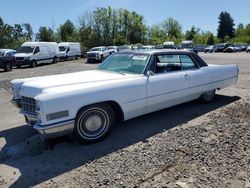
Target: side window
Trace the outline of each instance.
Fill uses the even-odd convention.
[[[37,46],[35,49],[34,54],[38,53],[39,51],[40,53],[40,48]]]
[[[182,66],[182,70],[186,70],[193,69],[198,67],[193,61],[190,57],[191,56],[185,55],[180,55],[180,59]]]
[[[179,55],[176,55],[167,54],[163,55],[157,55],[156,58],[156,65],[155,72],[156,74],[161,73],[176,71],[181,70],[181,63]]]

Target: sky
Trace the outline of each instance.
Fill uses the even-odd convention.
[[[147,26],[152,26],[160,23],[167,18],[171,17],[177,20],[182,26],[182,31],[184,32],[194,26],[199,28],[204,31],[210,31],[216,34],[218,25],[218,17],[221,11],[228,11],[235,21],[236,26],[240,23],[246,24],[250,23],[250,0],[10,0],[12,1],[2,0],[0,8],[0,17],[8,24],[13,25],[16,23],[22,24],[23,23],[30,23],[35,33],[38,31],[40,26],[46,26],[56,30],[60,24],[64,23],[68,18],[77,26],[79,26],[79,17],[84,16],[87,11],[92,11],[97,7],[106,7],[110,6],[113,8],[124,8],[130,11],[135,11],[139,14],[144,16],[144,19]]]

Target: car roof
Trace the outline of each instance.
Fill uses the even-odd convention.
[[[195,52],[191,52],[187,50],[183,50],[169,49],[148,49],[146,50],[131,50],[119,52],[117,53],[123,53],[138,54],[152,55],[156,54],[167,53],[182,54],[191,54]]]

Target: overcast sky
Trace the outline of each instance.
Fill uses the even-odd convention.
[[[222,11],[228,11],[234,19],[237,26],[240,23],[246,24],[250,23],[250,0],[21,0],[10,0],[12,1],[2,0],[0,8],[0,16],[4,21],[6,23],[13,25],[16,23],[24,23],[28,22],[32,25],[34,32],[37,32],[40,26],[48,26],[55,29],[67,19],[69,19],[78,26],[79,22],[79,17],[85,14],[85,12],[94,10],[97,7],[106,7],[110,6],[113,8],[125,8],[131,11],[135,11],[143,16],[148,27],[161,22],[168,17],[172,17],[178,21],[182,26],[183,32],[191,28],[192,25],[200,28],[205,31],[209,30],[215,34],[217,33],[218,19],[219,13]]]

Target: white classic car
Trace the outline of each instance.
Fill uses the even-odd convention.
[[[210,102],[214,97],[216,90],[224,88],[236,83],[239,71],[237,65],[207,65],[197,54],[188,51],[164,50],[152,50],[148,51],[136,51],[118,52],[111,55],[95,70],[49,76],[12,80],[14,96],[12,102],[21,109],[20,112],[25,116],[26,122],[39,132],[46,138],[50,138],[72,133],[78,142],[94,142],[103,139],[111,130],[116,121],[122,121],[159,110],[195,99],[199,99],[204,102]]]

